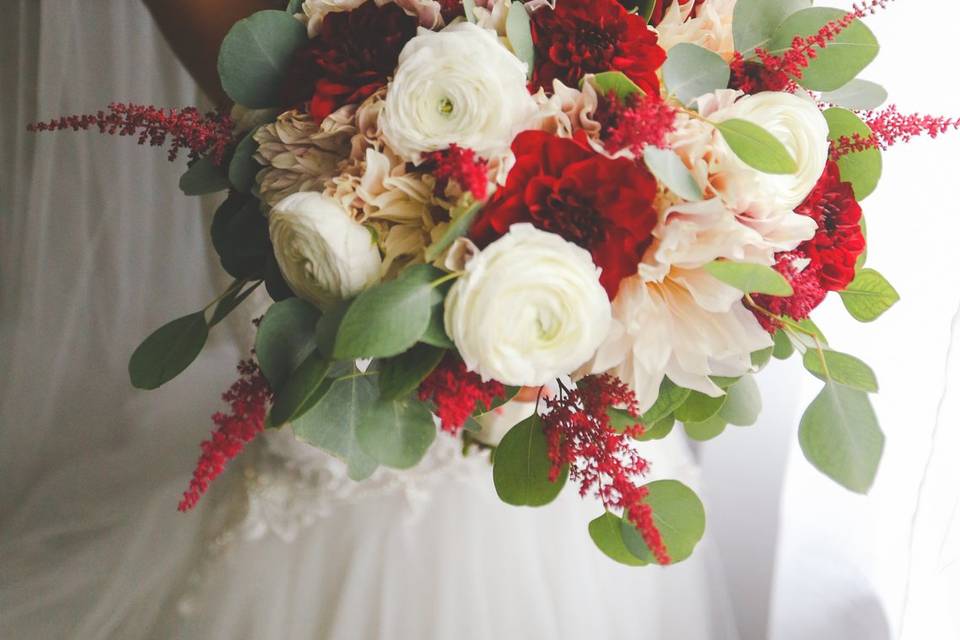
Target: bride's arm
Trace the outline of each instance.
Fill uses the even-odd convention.
[[[221,88],[216,67],[217,55],[221,41],[235,22],[259,10],[277,8],[278,2],[269,0],[144,0],[166,38],[176,54],[207,95],[220,106],[226,107],[231,103]]]

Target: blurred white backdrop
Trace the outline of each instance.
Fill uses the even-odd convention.
[[[813,315],[834,348],[862,357],[877,373],[882,391],[873,399],[886,439],[884,457],[875,485],[867,497],[851,494],[814,471],[799,450],[795,431],[803,410],[820,388],[816,380],[802,373],[799,361],[778,364],[763,374],[761,381],[767,405],[758,426],[730,431],[701,448],[710,525],[722,555],[743,638],[782,640],[886,639],[933,640],[960,639],[960,524],[957,512],[960,488],[960,350],[958,240],[960,236],[960,202],[955,195],[959,180],[960,132],[951,132],[936,140],[920,140],[890,149],[884,156],[884,176],[878,189],[863,205],[869,225],[869,265],[884,274],[900,292],[901,302],[875,323],[865,326],[851,319],[835,296]],[[866,21],[882,43],[880,55],[862,76],[883,84],[901,110],[959,116],[960,98],[953,49],[960,36],[960,4],[951,2],[911,2],[900,0]]]

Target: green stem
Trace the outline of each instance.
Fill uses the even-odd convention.
[[[456,271],[458,272],[451,272],[431,282],[430,285],[433,288],[437,287],[444,283],[462,276],[465,272]]]
[[[775,321],[797,333],[801,333],[808,336],[812,339],[825,375],[828,380],[832,380],[826,361],[823,348],[818,335],[814,332],[803,327],[790,319],[779,316],[756,304],[748,293],[745,297],[750,308],[763,314]]]

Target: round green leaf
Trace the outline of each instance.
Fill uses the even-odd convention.
[[[780,360],[787,360],[794,352],[794,347],[787,333],[782,330],[777,330],[773,337],[774,341],[773,357]]]
[[[663,78],[667,91],[678,99],[685,105],[691,104],[694,99],[719,89],[726,89],[730,79],[730,66],[716,53],[691,43],[678,43],[668,51],[667,58],[662,68]]]
[[[859,493],[866,493],[873,483],[883,451],[884,439],[868,396],[865,392],[829,381],[804,413],[800,424],[799,437],[801,448],[806,458],[820,471],[847,489]]]
[[[707,441],[716,437],[724,431],[727,425],[726,421],[718,415],[715,415],[702,422],[684,422],[683,424],[686,435],[690,438],[697,441]]]
[[[692,391],[686,401],[675,410],[675,417],[682,422],[698,423],[706,421],[717,414],[726,400],[726,396],[713,397],[697,391]]]
[[[258,143],[253,137],[258,129],[255,128],[247,133],[236,146],[228,168],[229,181],[238,192],[249,193],[254,187],[256,175],[262,167],[253,157],[258,149]]]
[[[838,163],[841,179],[852,184],[856,198],[862,201],[874,191],[882,174],[882,156],[879,149],[871,148],[865,150],[846,154],[839,158]],[[845,109],[834,107],[824,111],[824,115],[829,127],[829,136],[832,141],[837,141],[844,136],[851,137],[856,134],[866,139],[872,136],[872,130],[855,114]]]
[[[233,192],[216,211],[211,226],[211,240],[225,270],[235,278],[254,280],[262,278],[268,261],[272,252],[267,222],[260,210],[260,203],[256,198]]]
[[[680,482],[672,480],[659,480],[645,485],[649,492],[645,502],[653,509],[653,519],[673,564],[688,558],[705,532],[705,513],[702,502],[692,490]],[[629,552],[638,558],[648,563],[654,563],[655,559],[635,525],[624,517],[621,522],[621,533],[623,541]]]
[[[877,271],[868,268],[859,271],[853,281],[839,294],[846,309],[855,319],[861,322],[870,322],[878,318],[896,303],[900,299],[899,295],[889,282]]]
[[[255,344],[255,353],[261,369],[274,390],[283,389],[289,376],[315,349],[314,332],[320,313],[310,304],[297,298],[291,298],[272,305],[259,324]]]
[[[741,263],[722,260],[718,260],[704,265],[705,270],[719,280],[745,293],[758,293],[777,296],[789,296],[793,294],[793,289],[784,276],[769,266],[751,263]]]
[[[258,12],[234,24],[223,41],[218,58],[218,70],[223,89],[233,101],[250,108],[263,108],[279,106],[281,102],[281,89],[294,52],[307,42],[306,27],[286,11],[268,10]]]
[[[606,96],[613,92],[622,102],[631,96],[644,93],[642,89],[628,77],[623,73],[619,71],[609,71],[596,74],[592,79],[592,84],[599,95]]]
[[[551,467],[551,463],[548,456],[548,444],[539,415],[535,414],[513,427],[504,437],[497,448],[494,457],[493,475],[495,487],[498,495],[506,503],[518,506],[541,506],[552,502],[563,488],[567,475],[567,468],[563,469],[557,481],[551,482],[548,475]]]
[[[747,375],[742,377],[739,381],[727,389],[727,399],[718,413],[718,417],[727,423],[737,426],[749,426],[755,424],[761,411],[762,403],[760,391],[753,376]]]
[[[521,61],[527,65],[527,73],[528,77],[532,76],[535,60],[535,50],[532,38],[531,21],[523,2],[515,1],[509,7],[506,23],[506,32],[507,38],[514,53]]]
[[[878,392],[878,384],[875,374],[867,364],[854,356],[830,350],[817,351],[816,349],[807,349],[803,361],[805,368],[818,378],[825,381],[831,380],[839,384],[863,391]]]
[[[611,512],[606,512],[590,522],[588,527],[589,535],[599,549],[610,558],[617,562],[630,566],[642,566],[650,563],[636,557],[629,551],[624,543],[621,533],[621,519]]]
[[[194,361],[204,347],[208,334],[208,326],[204,313],[200,311],[178,319],[163,326],[150,335],[135,351],[130,359],[128,369],[131,382],[135,388],[148,390],[155,389],[176,377]]]
[[[331,367],[331,361],[315,350],[294,370],[284,385],[278,392],[270,413],[271,422],[275,425],[281,425],[298,418],[318,403],[329,390],[333,382],[326,377]]]
[[[316,405],[292,423],[292,427],[298,438],[321,449],[342,460],[347,464],[349,478],[360,480],[370,476],[377,467],[377,462],[361,449],[357,439],[357,426],[376,400],[377,390],[369,376],[355,372],[333,380],[329,390]]]
[[[436,429],[432,414],[423,402],[406,400],[378,401],[357,425],[357,438],[362,449],[376,461],[388,467],[399,469],[408,469],[418,464],[435,439]]]
[[[817,91],[833,91],[839,89],[855,78],[876,56],[879,50],[879,44],[870,29],[860,20],[855,20],[822,48],[816,48],[816,57],[810,60],[798,82],[805,88]],[[794,38],[815,35],[828,23],[839,19],[846,15],[848,11],[824,7],[811,7],[792,14],[779,27],[767,46],[772,55],[781,55],[790,49]]]
[[[754,371],[761,371],[768,363],[773,355],[774,347],[770,347],[756,351],[751,354],[751,360]]]
[[[433,282],[444,273],[430,265],[417,265],[408,268],[395,280],[383,283],[366,290],[351,304],[342,321],[335,341],[334,352],[337,358],[391,357],[405,352],[423,337],[430,323],[433,297]]]
[[[746,120],[733,118],[720,122],[712,123],[722,135],[726,143],[739,159],[749,166],[762,172],[770,174],[794,174],[797,170],[796,162],[781,142],[777,138],[760,126]]]
[[[648,146],[644,149],[643,156],[644,162],[651,173],[671,191],[682,198],[689,201],[698,201],[704,199],[702,190],[689,170],[682,160],[674,151],[667,149],[662,149],[652,146]]]
[[[656,422],[646,424],[646,428],[642,434],[636,438],[639,441],[647,441],[663,439],[671,433],[676,421],[673,415],[668,415]]]
[[[202,195],[222,191],[229,188],[230,184],[220,167],[215,166],[208,158],[202,157],[192,163],[179,180],[179,187],[184,194],[190,196]]]
[[[810,7],[812,0],[738,0],[734,8],[733,19],[733,27],[734,43],[737,50],[748,57],[752,56],[756,48],[767,48],[770,39],[784,20],[790,15],[802,9]]]
[[[821,99],[825,102],[838,107],[859,110],[871,110],[879,107],[886,102],[888,95],[886,90],[879,84],[869,81],[855,78],[837,90],[823,93]]]
[[[444,308],[442,304],[437,304],[432,308],[428,325],[426,330],[419,340],[424,343],[436,347],[444,349],[454,349],[455,345],[446,332],[444,322]]]
[[[418,388],[420,384],[437,366],[445,354],[445,350],[420,343],[405,353],[383,362],[379,378],[380,400],[393,400],[398,399],[411,393]]]
[[[642,423],[649,425],[660,421],[674,413],[676,409],[684,403],[691,393],[689,389],[682,388],[673,383],[669,378],[665,377],[661,380],[658,397],[654,404],[642,415]]]

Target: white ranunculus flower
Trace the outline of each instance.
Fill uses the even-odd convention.
[[[322,308],[340,300],[352,297],[378,281],[380,276],[381,262],[380,254],[371,234],[365,227],[354,220],[336,200],[315,192],[299,192],[286,197],[273,208],[269,216],[269,231],[275,254],[281,271],[290,288],[300,297]]]
[[[735,118],[746,120],[760,126],[773,135],[782,143],[796,162],[798,169],[796,173],[785,175],[766,174],[749,167],[727,148],[719,168],[725,179],[722,191],[725,198],[737,211],[746,211],[754,208],[775,211],[792,211],[806,198],[822,175],[829,154],[828,125],[820,110],[812,100],[784,92],[763,92],[742,97],[731,105],[717,111],[709,116],[710,120],[717,122]]]
[[[645,282],[638,276],[623,281],[613,304],[613,321],[610,334],[586,369],[586,373],[610,372],[628,384],[636,393],[641,411],[648,409],[656,401],[661,381],[665,375],[678,385],[716,397],[724,393],[709,376],[740,376],[751,370],[751,352],[771,346],[772,340],[749,311],[741,304],[742,293],[720,282],[704,271],[675,269],[661,282]]]
[[[607,335],[611,316],[610,302],[598,279],[600,271],[593,263],[589,252],[553,234],[524,223],[513,225],[508,233],[492,243],[466,264],[464,275],[458,279],[447,296],[445,307],[445,326],[468,368],[485,378],[517,386],[540,386],[568,374],[587,362]]]
[[[405,159],[419,163],[422,154],[446,148],[453,144],[472,149],[482,157],[492,158],[506,154],[515,135],[528,126],[536,117],[538,107],[526,88],[526,66],[500,43],[495,32],[462,21],[439,32],[423,30],[402,49],[397,71],[388,88],[380,121],[383,136],[390,148]]]

